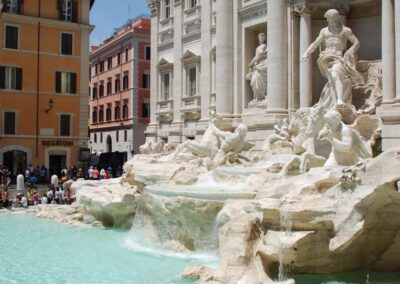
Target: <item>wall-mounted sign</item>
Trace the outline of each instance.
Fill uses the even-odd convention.
[[[44,140],[46,141],[42,141],[42,145],[45,146],[59,146],[70,147],[74,145],[74,142],[72,141],[53,140],[49,141],[51,140],[48,141]]]

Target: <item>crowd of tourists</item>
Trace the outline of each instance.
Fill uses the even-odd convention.
[[[0,190],[0,208],[9,208],[7,207],[19,208],[17,207],[27,208],[32,205],[35,206],[41,204],[49,204],[68,205],[72,204],[75,200],[75,196],[69,187],[65,191],[61,185],[57,187],[53,185],[49,185],[47,191],[41,193],[39,190],[33,190],[29,188],[27,189],[25,194],[21,193],[17,194],[14,199],[10,199],[9,190],[5,187],[2,192]]]

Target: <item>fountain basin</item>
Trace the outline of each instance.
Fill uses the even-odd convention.
[[[256,196],[256,192],[252,191],[243,191],[236,188],[232,190],[228,188],[223,188],[223,186],[214,186],[202,187],[195,185],[162,185],[152,185],[146,186],[145,191],[152,194],[160,196],[169,197],[182,197],[199,199],[212,200],[244,199],[252,199]]]

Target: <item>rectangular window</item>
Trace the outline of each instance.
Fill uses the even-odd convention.
[[[105,67],[104,61],[101,61],[100,64],[100,73],[104,72],[104,65]]]
[[[70,115],[65,114],[61,114],[63,115],[60,115],[60,136],[70,136],[70,123],[71,125],[70,119]]]
[[[107,95],[111,95],[112,91],[112,85],[111,78],[109,78],[107,82]]]
[[[195,67],[190,67],[188,71],[189,75],[188,80],[189,92],[189,96],[193,96],[196,95],[197,91],[197,68]]]
[[[117,65],[120,65],[121,63],[121,54],[122,53],[118,52],[117,57]]]
[[[123,119],[127,119],[129,115],[128,112],[128,102],[126,101],[124,101],[123,108],[123,114],[122,112]]]
[[[95,71],[95,75],[99,74],[98,73],[98,64],[95,64],[95,68],[94,66]]]
[[[162,91],[163,99],[165,100],[169,99],[170,87],[170,73],[166,73],[162,75]]]
[[[111,121],[111,104],[109,104],[111,103],[107,104],[106,113],[106,121]]]
[[[76,94],[76,87],[77,83],[76,79],[76,73],[66,72],[56,72],[56,93],[63,93]]]
[[[119,142],[119,132],[117,129],[116,134],[116,142]]]
[[[148,89],[149,87],[150,89],[150,74],[143,74],[142,83],[142,88]]]
[[[119,75],[117,78],[116,76],[115,83],[115,93],[119,92],[120,90],[120,80]]]
[[[104,95],[104,81],[101,81],[99,87],[99,97],[103,97]]]
[[[165,0],[164,5],[165,3],[164,10],[164,19],[166,19],[170,18],[171,14],[171,1],[169,0]]]
[[[129,74],[125,74],[123,78],[123,90],[127,90],[129,87]]]
[[[7,135],[15,135],[16,133],[16,113],[14,112],[10,112],[6,111],[5,113],[4,111],[4,134]]]
[[[115,103],[114,112],[114,118],[115,120],[119,120],[120,118],[120,103],[118,102]]]
[[[145,51],[145,59],[147,60],[151,60],[151,48],[150,46],[146,46]]]
[[[97,109],[98,108],[94,107],[92,113],[92,122],[93,124],[97,123]]]
[[[124,142],[127,142],[127,138],[128,134],[127,136],[127,130],[124,130]]]
[[[100,106],[99,115],[99,122],[103,122],[104,120],[104,107],[102,106]]]
[[[112,68],[112,57],[109,57],[107,60],[107,68],[108,70]]]
[[[18,49],[19,27],[15,26],[6,25],[5,28],[5,48],[16,49]]]
[[[73,53],[73,35],[69,33],[61,33],[61,53],[65,55],[72,55]]]
[[[129,58],[129,50],[127,49],[125,49],[125,62],[127,62]]]
[[[97,143],[97,134],[95,133],[93,137],[94,143]]]
[[[92,89],[92,98],[93,100],[97,98],[97,84],[95,84]]]
[[[21,14],[21,0],[5,0],[7,1],[3,1],[3,4],[6,5],[2,8],[7,12],[10,13]]]
[[[149,118],[150,116],[150,103],[148,102],[143,102],[142,105],[142,117],[145,118]]]
[[[188,8],[189,9],[196,7],[197,3],[197,0],[187,0],[188,6],[187,4]]]
[[[0,66],[0,89],[21,90],[22,90],[22,69],[20,68],[12,67]]]
[[[77,15],[78,1],[76,0],[57,0],[58,9],[59,13],[59,19],[61,20],[68,21],[77,22]]]
[[[100,143],[103,143],[103,133],[100,133]]]

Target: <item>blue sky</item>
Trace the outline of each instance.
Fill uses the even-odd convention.
[[[94,30],[92,31],[90,41],[92,45],[97,45],[113,34],[114,29],[119,27],[126,23],[128,19],[133,18],[142,14],[150,14],[146,0],[96,0],[91,10],[91,24],[96,26]]]

